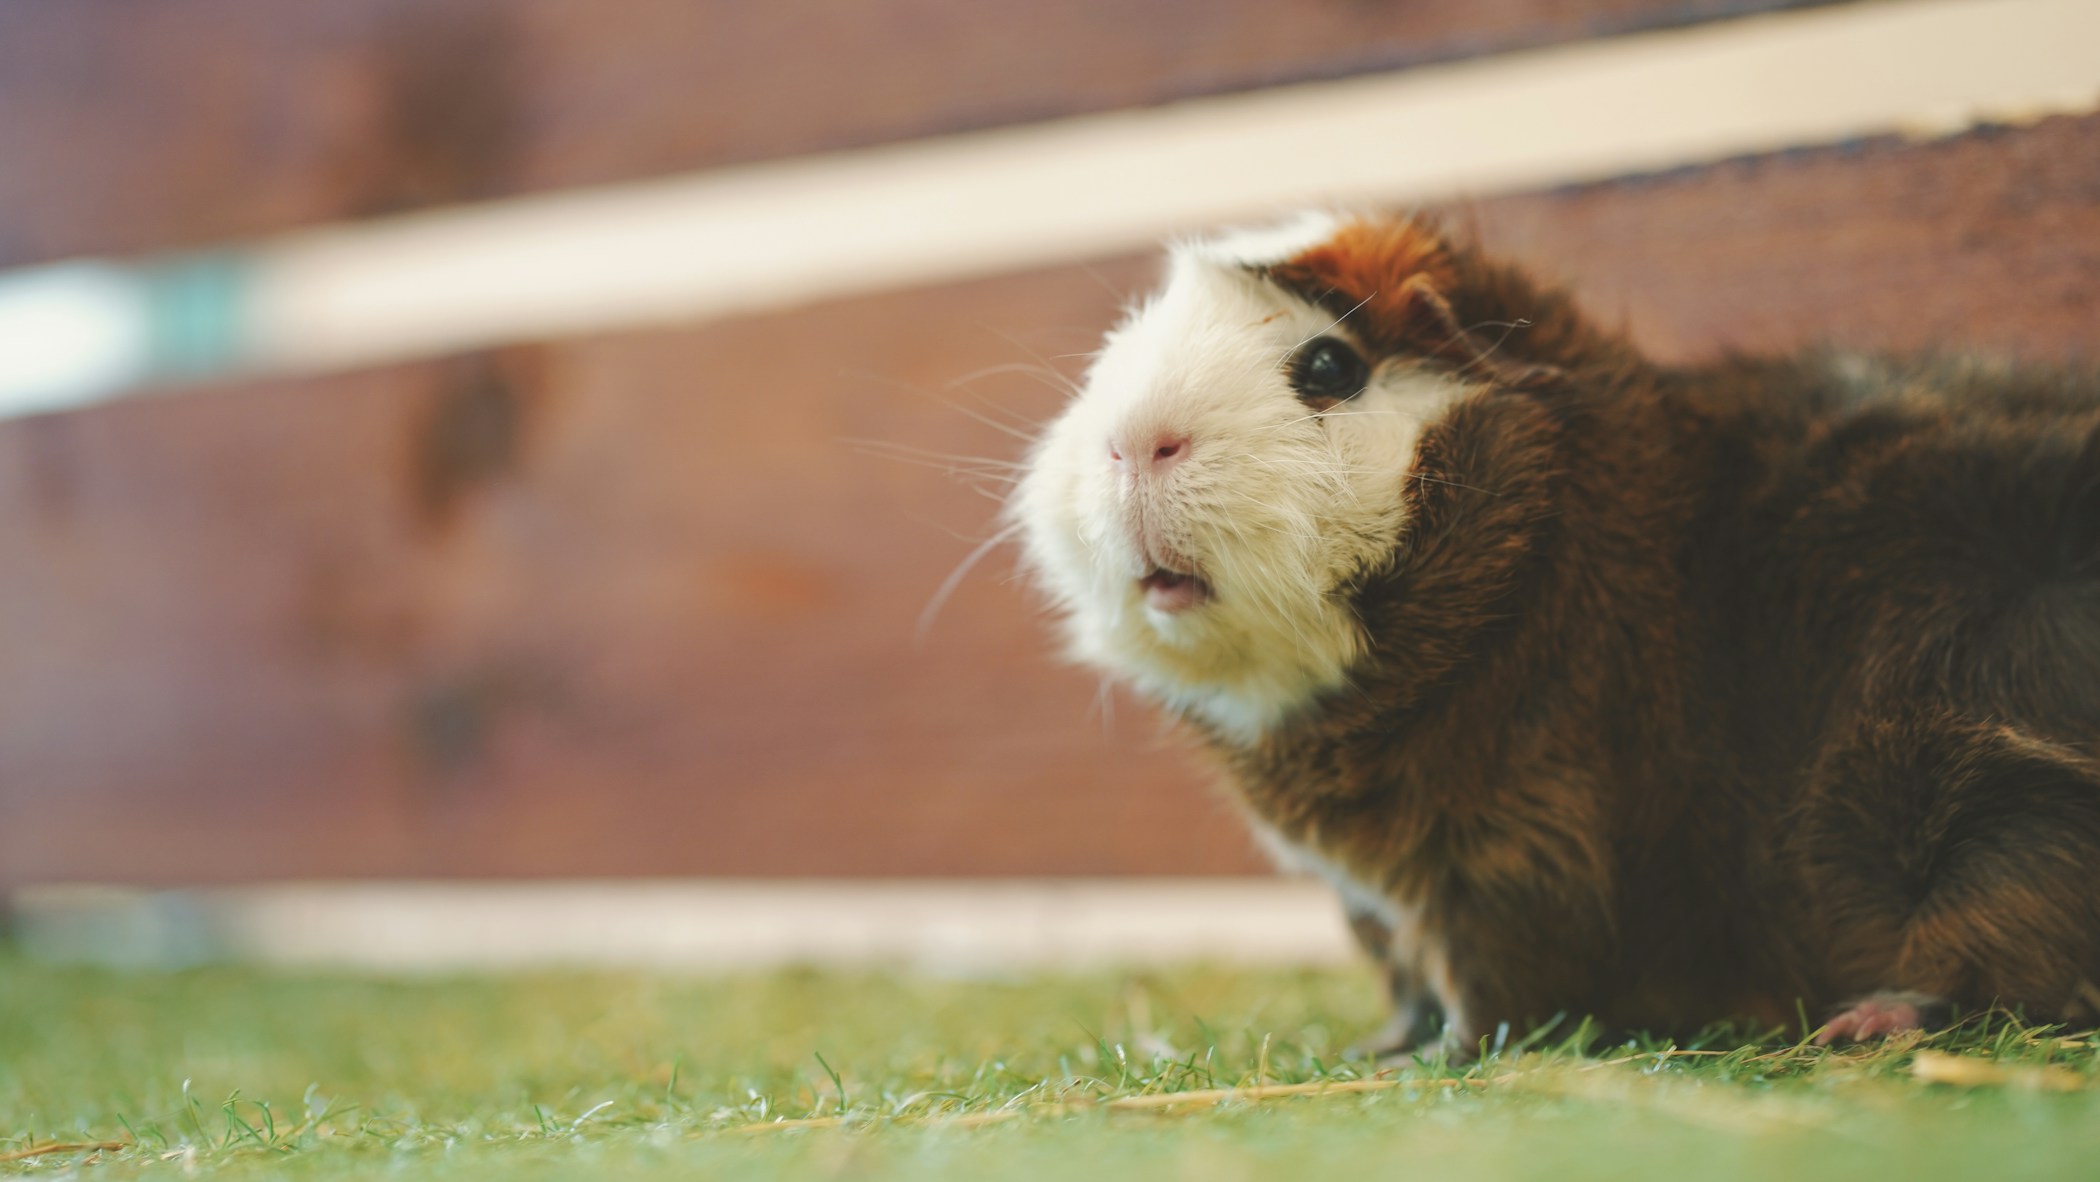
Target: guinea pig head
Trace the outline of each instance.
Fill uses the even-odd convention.
[[[1319,214],[1276,228],[1178,244],[1170,250],[1165,282],[1106,337],[1078,394],[1041,437],[1009,508],[1022,530],[1027,564],[1060,615],[1072,657],[1115,675],[1230,739],[1250,740],[1344,682],[1367,643],[1351,601],[1353,587],[1391,564],[1405,525],[1407,474],[1422,427],[1467,388],[1455,367],[1425,352],[1418,338],[1450,261],[1437,234],[1407,221]]]

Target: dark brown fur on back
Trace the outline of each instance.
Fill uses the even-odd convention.
[[[1217,742],[1253,812],[1420,913],[1420,947],[1396,953],[1397,995],[1450,1010],[1456,1044],[1560,1014],[1593,1014],[1615,1029],[1684,1030],[1735,1016],[1780,1023],[1873,991],[1917,991],[1974,1007],[2001,1001],[2051,1021],[2100,1013],[2100,381],[1971,365],[1886,363],[1823,355],[1662,369],[1510,270],[1405,222],[1372,222],[1266,273],[1340,316],[1378,354],[1462,372],[1483,384],[1424,435],[1409,482],[1411,517],[1392,566],[1353,590],[1373,650],[1345,689],[1251,748]]]

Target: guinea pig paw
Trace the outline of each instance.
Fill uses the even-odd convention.
[[[1838,1042],[1862,1042],[1884,1038],[1903,1032],[1920,1030],[1944,1021],[1947,1003],[1931,995],[1912,992],[1885,991],[1869,995],[1850,1004],[1826,1023],[1816,1034],[1814,1040],[1819,1045],[1828,1046]]]
[[[1384,1025],[1376,1032],[1350,1046],[1344,1053],[1347,1057],[1365,1059],[1381,1064],[1396,1064],[1410,1059],[1426,1049],[1433,1054],[1437,1049],[1439,1031],[1447,1025],[1442,1007],[1428,995],[1410,996],[1403,994]]]
[[[1422,1036],[1418,1023],[1395,1018],[1375,1033],[1350,1045],[1344,1052],[1344,1057],[1368,1060],[1382,1065],[1411,1057],[1425,1046],[1426,1039]]]

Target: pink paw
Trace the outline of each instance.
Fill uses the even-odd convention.
[[[1816,1034],[1815,1043],[1826,1046],[1839,1041],[1867,1041],[1906,1031],[1922,1029],[1928,1023],[1928,1016],[1941,1005],[1940,999],[1925,994],[1894,992],[1872,994],[1853,1003],[1826,1023]]]

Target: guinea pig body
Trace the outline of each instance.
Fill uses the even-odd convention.
[[[2018,1005],[2041,1021],[2100,1017],[2100,381],[1974,365],[1903,365],[1829,355],[1663,368],[1584,320],[1564,298],[1410,220],[1311,216],[1286,228],[1176,247],[1164,286],[1108,338],[1080,395],[1044,435],[1013,501],[1032,571],[1055,603],[1074,657],[1126,679],[1202,735],[1258,832],[1279,857],[1335,882],[1359,939],[1388,974],[1395,1006],[1379,1049],[1402,1050],[1436,1035],[1461,1052],[1495,1031],[1586,1013],[1613,1029],[1682,1032],[1731,1017],[1789,1023],[1800,1007],[1832,1017],[1826,1037],[1864,1037],[1929,1021],[1935,1005]]]

